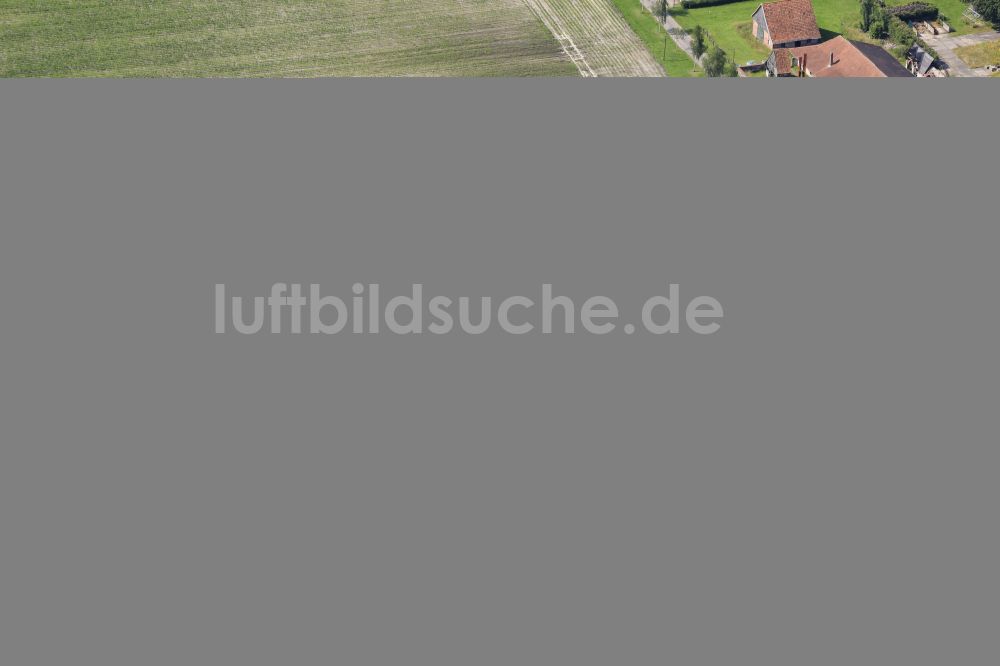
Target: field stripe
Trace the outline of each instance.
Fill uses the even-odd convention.
[[[569,58],[573,61],[582,76],[665,76],[665,73],[614,6],[609,0],[523,0],[556,38]]]
[[[0,0],[0,76],[141,77],[371,76],[571,76],[578,70],[523,0],[249,0],[4,0]]]

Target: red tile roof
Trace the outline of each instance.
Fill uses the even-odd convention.
[[[804,55],[807,59],[806,68],[811,76],[824,78],[835,77],[908,77],[912,76],[894,57],[882,48],[876,45],[850,41],[840,35],[821,44],[780,50],[792,54],[800,63]]]
[[[783,48],[778,48],[773,51],[776,73],[777,76],[792,75],[792,55],[790,50]]]
[[[763,11],[772,43],[779,44],[798,41],[817,40],[821,37],[811,0],[781,0],[763,4]]]

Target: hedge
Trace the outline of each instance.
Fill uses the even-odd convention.
[[[887,7],[887,11],[890,16],[895,16],[904,22],[923,21],[930,21],[937,20],[939,16],[939,8],[933,5],[922,2],[914,2],[909,4],[898,6]]]
[[[890,21],[889,28],[889,39],[898,46],[908,50],[917,41],[917,33],[906,23],[901,20],[897,17],[893,17]]]
[[[692,9],[729,4],[744,1],[742,0],[682,0],[681,6],[687,9]]]

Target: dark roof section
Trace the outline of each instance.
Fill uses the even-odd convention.
[[[918,44],[914,44],[908,52],[908,56],[916,62],[919,75],[925,75],[931,68],[935,62],[935,58],[921,48]]]
[[[764,3],[762,7],[772,43],[780,44],[798,41],[819,40],[821,36],[812,5],[811,0],[780,0],[776,2]]]
[[[887,77],[908,77],[912,76],[910,72],[893,57],[890,53],[880,46],[868,43],[851,41],[851,44],[856,48],[880,71]]]

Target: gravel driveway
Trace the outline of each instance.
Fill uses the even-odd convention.
[[[1000,33],[994,31],[969,35],[955,36],[944,35],[934,36],[923,36],[929,46],[936,50],[941,60],[947,64],[950,75],[960,77],[985,77],[993,74],[984,68],[974,69],[970,67],[955,54],[954,49],[1000,39]]]

